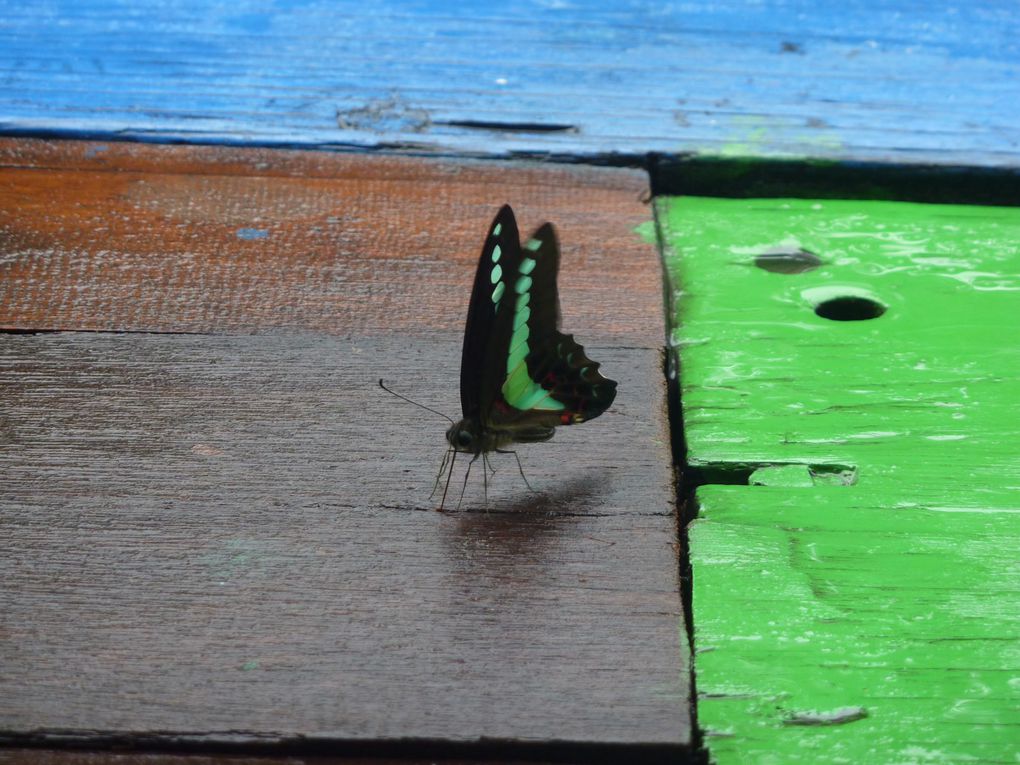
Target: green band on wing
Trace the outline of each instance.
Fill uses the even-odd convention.
[[[515,335],[519,329],[522,328],[527,332],[527,328],[526,323],[530,317],[531,311],[529,307],[525,306],[520,310],[515,313],[513,324],[513,330]]]
[[[518,296],[515,304],[513,322],[513,332],[509,344],[506,369],[507,377],[503,384],[501,391],[508,404],[521,411],[535,410],[550,411],[557,411],[565,409],[565,405],[552,397],[550,392],[531,379],[526,362],[530,349],[529,343],[530,331],[528,324],[531,314],[529,305],[532,280],[528,275],[535,268],[536,260],[524,257],[519,268],[519,275],[514,285],[514,290]],[[532,247],[533,239],[527,246],[534,251],[539,245]]]
[[[505,283],[501,281],[497,284],[492,293],[491,299],[494,304],[498,304],[505,290]]]
[[[505,399],[513,406],[522,411],[531,410],[554,411],[564,410],[565,406],[560,402],[552,398],[550,392],[535,384],[529,375],[526,364],[522,361],[516,365],[504,384],[502,390]]]

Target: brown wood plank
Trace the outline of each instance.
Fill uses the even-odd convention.
[[[407,755],[381,755],[374,753],[355,753],[347,755],[328,754],[244,755],[226,753],[214,754],[188,753],[107,751],[100,750],[86,751],[22,748],[0,749],[0,765],[399,765],[489,765],[553,765],[560,765],[573,759],[567,756],[549,760],[531,758],[525,759],[509,759],[494,750],[491,756],[477,757],[466,754],[459,756],[427,756],[422,752],[412,752]],[[590,762],[590,759],[577,759],[576,762]]]
[[[632,231],[648,214],[633,172],[290,153],[114,146],[91,156],[89,145],[6,141],[0,180],[0,314],[9,329],[134,330],[0,335],[0,734],[7,743],[111,740],[176,745],[298,746],[307,741],[465,745],[486,741],[686,751],[692,737],[662,365],[659,270],[654,251]],[[618,400],[604,416],[520,452],[535,494],[525,489],[511,457],[497,461],[486,504],[477,470],[458,510],[440,514],[429,497],[447,424],[378,390],[378,377],[440,410],[456,414],[460,334],[480,236],[497,203],[513,202],[526,226],[551,217],[565,240],[562,287],[565,322],[620,384]],[[242,227],[269,232],[265,238],[237,236]]]
[[[334,333],[461,331],[472,271],[486,227],[499,204],[512,203],[525,230],[551,219],[558,227],[565,261],[561,281],[566,317],[589,339],[616,339],[658,345],[662,343],[661,275],[650,248],[633,230],[652,219],[651,209],[639,200],[647,182],[641,172],[527,163],[442,162],[403,157],[370,157],[321,153],[0,139],[0,328],[216,332],[303,328]]]

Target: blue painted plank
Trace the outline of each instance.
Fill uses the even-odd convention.
[[[485,2],[301,2],[297,0],[136,4],[127,0],[59,0],[30,4],[0,0],[0,131],[271,145],[389,147],[498,156],[519,152],[585,155],[656,152],[908,162],[1013,167],[1020,165],[1020,17],[1015,0],[955,4],[877,0],[648,3],[629,0],[583,5],[561,0],[535,0],[512,4]]]

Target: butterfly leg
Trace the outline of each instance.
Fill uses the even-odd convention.
[[[458,500],[457,509],[459,509],[461,505],[468,481],[470,473],[471,467],[478,458],[477,453],[470,462],[467,469],[462,487],[462,491]]]
[[[482,452],[483,466],[483,489],[484,503],[486,508],[488,507],[487,488],[487,484],[489,464],[486,453]]]
[[[433,489],[428,498],[432,499],[436,492],[440,483],[442,476],[446,469],[447,463],[450,457],[451,452],[453,452],[453,449],[448,449],[444,455],[434,483]]]
[[[456,451],[451,450],[452,454],[450,461],[449,471],[447,477],[439,509],[437,510],[442,511],[445,505],[445,501],[452,476],[453,469],[456,457]]]
[[[502,450],[496,449],[495,452],[502,454],[513,454],[517,463],[521,477],[528,489],[534,492],[535,490],[528,481],[525,475],[517,452],[512,450]]]

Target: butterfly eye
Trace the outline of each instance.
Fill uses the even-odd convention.
[[[466,447],[470,445],[472,441],[472,435],[468,431],[462,430],[458,432],[456,437],[458,445],[462,447]]]

